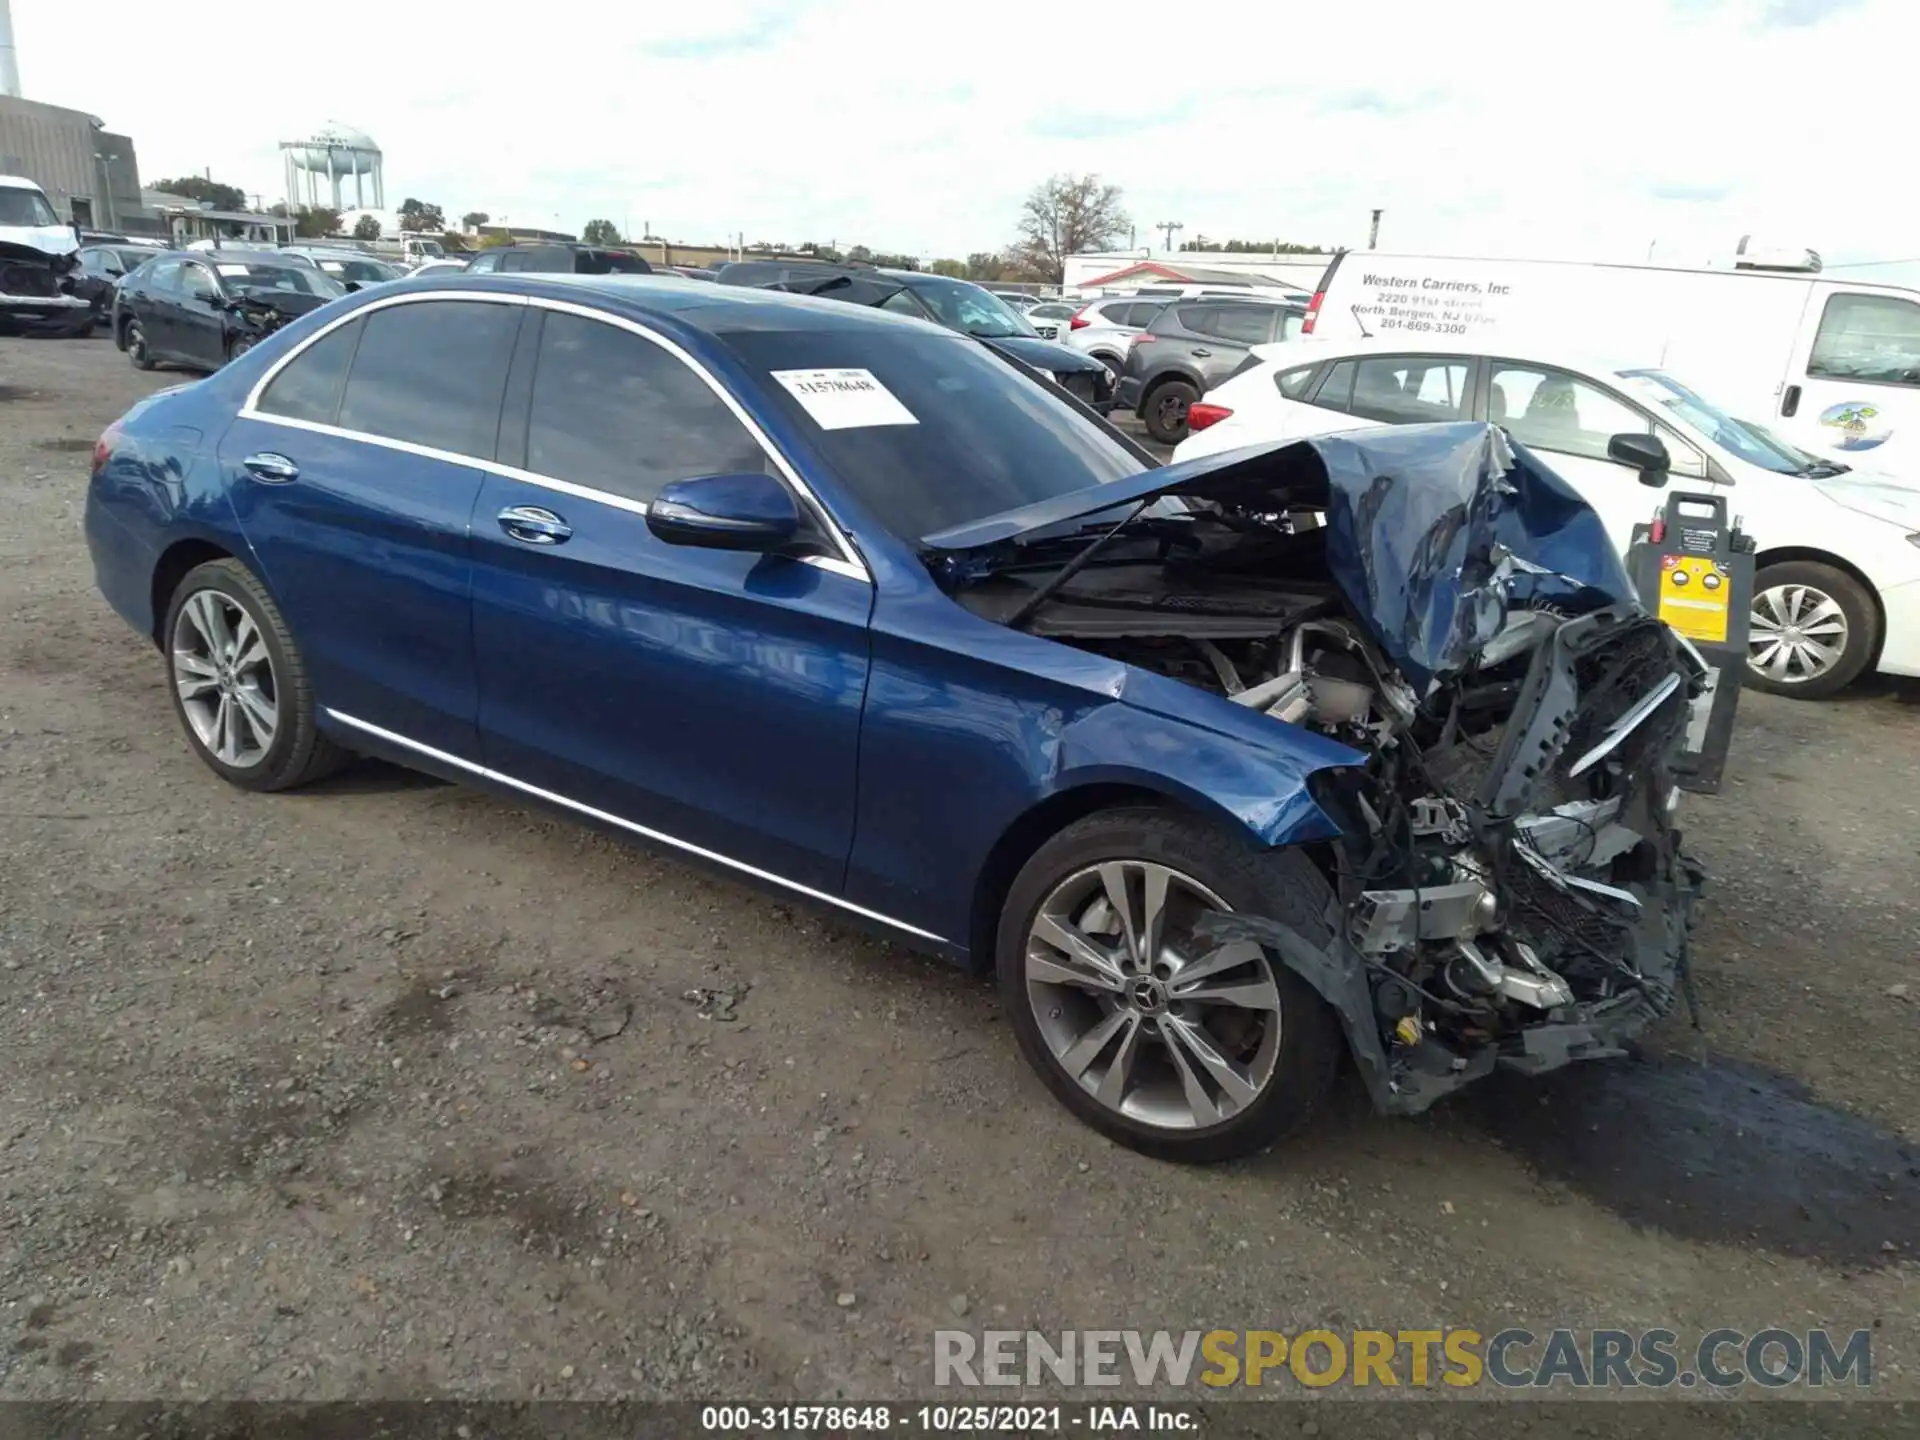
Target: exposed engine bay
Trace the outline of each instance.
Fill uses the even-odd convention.
[[[1282,724],[1317,731],[1364,755],[1364,764],[1316,771],[1311,793],[1343,833],[1311,850],[1338,898],[1328,946],[1258,916],[1218,913],[1202,923],[1217,941],[1256,940],[1302,975],[1336,1010],[1378,1107],[1413,1113],[1499,1064],[1531,1073],[1611,1054],[1687,996],[1687,929],[1701,872],[1680,852],[1673,769],[1706,668],[1687,644],[1629,598],[1568,582],[1582,603],[1560,606],[1525,581],[1546,571],[1496,547],[1452,565],[1436,553],[1433,575],[1447,576],[1453,623],[1416,636],[1383,623],[1384,601],[1363,619],[1339,568],[1355,542],[1296,514],[1217,507],[1197,518],[1190,541],[1119,554],[1061,580],[1009,567],[983,576],[955,596],[974,613],[1206,689]],[[1385,587],[1412,597],[1406,617],[1441,614],[1419,576],[1401,576]],[[1437,659],[1423,675],[1389,658],[1388,647]],[[1502,441],[1484,478],[1501,483]],[[1379,596],[1377,552],[1363,594]]]
[[[0,239],[0,334],[51,335],[90,334],[94,321],[91,303],[78,293],[76,282],[81,278],[75,251],[54,254],[37,246]]]

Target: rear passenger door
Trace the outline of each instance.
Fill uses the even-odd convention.
[[[630,829],[832,894],[841,888],[854,825],[857,743],[867,667],[872,582],[850,563],[666,545],[647,529],[646,507],[666,482],[707,475],[780,470],[755,434],[685,355],[632,326],[569,312],[534,308],[514,364],[500,458],[516,472],[486,478],[475,517],[475,630],[485,762],[495,773]],[[823,527],[810,548],[824,555],[836,549]]]
[[[316,338],[268,376],[221,443],[219,456],[238,517],[265,579],[302,646],[321,707],[345,726],[381,732],[390,742],[477,760],[477,690],[472,647],[470,522],[482,475],[472,460],[492,460],[503,389],[524,304],[437,297],[372,307]]]

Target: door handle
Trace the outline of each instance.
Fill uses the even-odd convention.
[[[532,506],[515,506],[501,510],[496,517],[501,529],[510,537],[528,544],[550,546],[564,543],[572,534],[571,528],[560,516],[544,508]]]
[[[1801,387],[1795,383],[1786,387],[1782,400],[1780,413],[1784,417],[1791,418],[1796,414],[1801,397]]]
[[[255,478],[266,483],[280,484],[289,483],[298,478],[299,470],[296,464],[285,456],[270,452],[260,452],[247,456],[242,462],[244,469]]]
[[[1199,358],[1209,358],[1212,354],[1211,350],[1204,348],[1196,348],[1191,351],[1192,355]]]

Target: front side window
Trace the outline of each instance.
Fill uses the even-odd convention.
[[[177,260],[163,260],[154,264],[148,274],[147,285],[155,291],[174,292],[178,290],[180,285],[180,276],[184,263]]]
[[[290,361],[263,391],[257,408],[264,413],[321,424],[334,424],[344,383],[364,322],[357,319],[325,335]]]
[[[1835,294],[1826,304],[1806,370],[1809,377],[1895,384],[1920,384],[1920,304],[1894,297],[1859,294]]]
[[[701,476],[762,471],[768,464],[764,449],[716,393],[690,367],[645,337],[601,321],[555,312],[546,316],[534,379],[528,429],[527,468],[533,472],[647,503],[669,482]]]
[[[988,347],[934,332],[862,326],[855,330],[739,330],[722,338],[760,379],[760,392],[807,438],[844,489],[879,523],[908,542],[966,522],[1138,473],[1145,465],[1112,432]],[[778,375],[797,385],[803,377],[790,372],[862,370],[891,395],[912,421],[826,426]]]
[[[1488,419],[1507,428],[1515,440],[1534,448],[1583,458],[1606,460],[1609,439],[1618,433],[1650,434],[1652,425],[1646,416],[1619,399],[1565,372],[1527,366],[1508,366],[1497,363],[1492,367]]]
[[[370,314],[347,381],[337,422],[341,427],[457,454],[489,459],[494,455],[502,394],[521,307],[471,301],[435,300],[387,306]]]

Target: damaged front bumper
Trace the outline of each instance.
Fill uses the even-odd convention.
[[[1689,933],[1704,872],[1681,850],[1672,762],[1702,677],[1698,666],[1662,623],[1626,605],[1552,623],[1536,650],[1496,743],[1465,744],[1453,729],[1395,770],[1353,775],[1342,807],[1351,816],[1335,862],[1341,886],[1329,904],[1322,943],[1263,916],[1215,913],[1200,923],[1212,943],[1256,942],[1307,981],[1338,1015],[1375,1106],[1386,1114],[1414,1114],[1499,1066],[1537,1075],[1580,1060],[1622,1056],[1625,1044],[1668,1014],[1689,986]],[[1383,871],[1402,883],[1374,883]]]
[[[94,308],[89,300],[73,292],[71,279],[76,270],[71,256],[55,256],[30,247],[0,242],[0,334],[23,335],[63,335],[90,332],[94,321]]]

